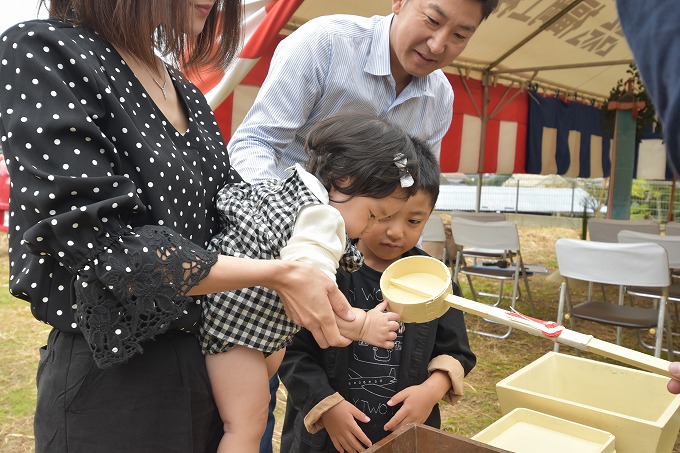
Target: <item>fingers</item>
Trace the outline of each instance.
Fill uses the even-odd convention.
[[[389,431],[393,431],[401,426],[404,422],[406,418],[407,413],[403,408],[398,411],[395,414],[384,426],[384,430]]]
[[[672,377],[672,379],[668,382],[667,387],[668,391],[673,394],[680,394],[680,362],[675,361],[670,364],[668,369]]]
[[[680,381],[679,381],[675,379],[672,379],[668,382],[667,387],[668,391],[673,394],[680,394]]]
[[[355,419],[364,423],[366,423],[370,422],[370,418],[364,413],[354,405],[351,405],[350,409],[350,413],[354,418]],[[369,440],[368,439],[363,432],[362,433],[365,438],[365,440]]]
[[[671,375],[674,379],[679,380],[680,380],[680,362],[676,361],[672,362],[671,362],[668,368]]]
[[[335,290],[329,296],[330,301],[332,309],[335,314],[342,319],[349,322],[354,321],[356,317],[355,313],[351,310],[351,306],[345,297],[339,289],[335,288]]]
[[[397,393],[390,398],[386,404],[391,407],[403,402],[408,396],[410,392],[410,387],[408,387]]]
[[[340,452],[351,453],[358,453],[364,451],[366,447],[365,447],[355,438],[350,436],[346,438],[345,437],[339,438],[331,438],[333,444],[336,450]],[[370,446],[370,442],[366,445]]]
[[[387,301],[383,301],[374,308],[376,310],[381,312],[386,310],[388,306],[388,302]]]
[[[363,431],[356,422],[352,422],[353,425],[351,429],[351,440],[348,444],[353,448],[355,448],[357,452],[365,450],[365,446],[370,446],[371,442],[367,435]],[[370,418],[355,406],[351,404],[349,406],[349,411],[354,419],[367,424],[370,420]],[[352,449],[347,451],[353,451]]]
[[[325,316],[319,326],[318,336],[323,335],[325,344],[319,343],[322,348],[326,348],[329,346],[344,347],[351,344],[351,340],[341,335],[334,317],[333,313],[342,319],[349,321],[353,321],[356,317],[344,295],[335,287],[329,292],[328,296],[331,306],[332,312]],[[313,335],[317,338],[317,334]]]
[[[320,347],[325,348],[332,346],[347,346],[352,342],[340,334],[334,312],[342,313],[346,317],[355,317],[347,300],[334,283],[326,275],[315,269],[299,265],[293,266],[287,279],[282,279],[283,283],[275,288],[283,304],[288,317],[311,332]]]
[[[312,334],[314,338],[317,343],[322,349],[326,349],[330,346],[325,336],[322,331],[321,331],[307,327],[307,328]]]
[[[323,421],[335,449],[341,452],[353,453],[357,452],[364,451],[366,447],[371,445],[371,441],[365,434],[359,426],[357,420],[365,423],[370,421],[369,417],[349,402],[345,401],[333,407],[322,416]]]
[[[416,387],[412,386],[404,389],[392,396],[387,403],[388,406],[392,407],[402,403],[404,404],[385,425],[384,430],[392,431],[408,423],[414,422],[419,423],[423,422],[424,420],[420,421],[417,411],[414,413],[414,404],[417,406],[421,404],[415,400],[411,405],[406,401],[411,397],[416,397],[417,395]]]
[[[398,313],[387,311],[388,307],[388,301],[383,301],[375,307],[374,306],[373,310],[383,313],[383,315],[387,321],[389,330],[394,331],[398,330],[399,326],[400,316]]]
[[[352,340],[345,337],[340,334],[338,327],[334,319],[331,319],[329,323],[323,324],[320,327],[321,333],[325,337],[327,346],[321,346],[322,348],[326,348],[329,346],[341,347],[345,347],[351,344]]]

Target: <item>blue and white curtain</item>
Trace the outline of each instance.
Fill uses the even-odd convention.
[[[598,108],[576,102],[567,102],[555,97],[545,97],[534,91],[530,91],[528,112],[526,172],[534,174],[557,174],[571,177],[594,178],[610,176],[612,138],[603,132],[601,125],[601,113]],[[649,133],[636,147],[636,153],[634,177],[645,179],[672,179],[672,174],[666,158],[665,146],[660,136]]]

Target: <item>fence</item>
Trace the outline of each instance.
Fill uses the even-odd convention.
[[[524,213],[578,217],[585,213],[589,216],[606,216],[608,199],[608,179],[587,179],[559,177],[536,177],[528,175],[491,175],[482,179],[480,211],[499,211],[509,213]],[[673,181],[634,179],[632,185],[630,219],[650,218],[660,223],[665,223],[680,214],[680,195],[674,189]],[[452,210],[476,211],[477,195],[477,175],[468,175],[459,178],[443,180],[435,209],[447,211]]]

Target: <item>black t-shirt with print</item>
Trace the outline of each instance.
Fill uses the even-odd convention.
[[[382,428],[392,417],[399,406],[391,407],[386,404],[390,398],[397,393],[397,381],[401,359],[403,328],[403,323],[395,343],[395,347],[391,350],[370,345],[360,341],[353,342],[351,346],[351,353],[348,363],[348,376],[349,400],[372,420],[366,424],[359,422],[360,426],[372,442],[376,442],[390,434]],[[366,310],[370,310],[383,301],[379,283],[381,273],[364,265],[360,270],[352,274],[352,284],[348,298],[351,305]]]

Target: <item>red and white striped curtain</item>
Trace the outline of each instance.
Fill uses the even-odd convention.
[[[244,33],[244,45],[237,58],[231,65],[226,72],[215,74],[202,75],[201,80],[195,80],[196,84],[204,93],[211,107],[214,111],[224,102],[234,89],[253,68],[263,55],[265,51],[278,41],[278,34],[304,0],[244,0],[244,19],[243,23]]]

